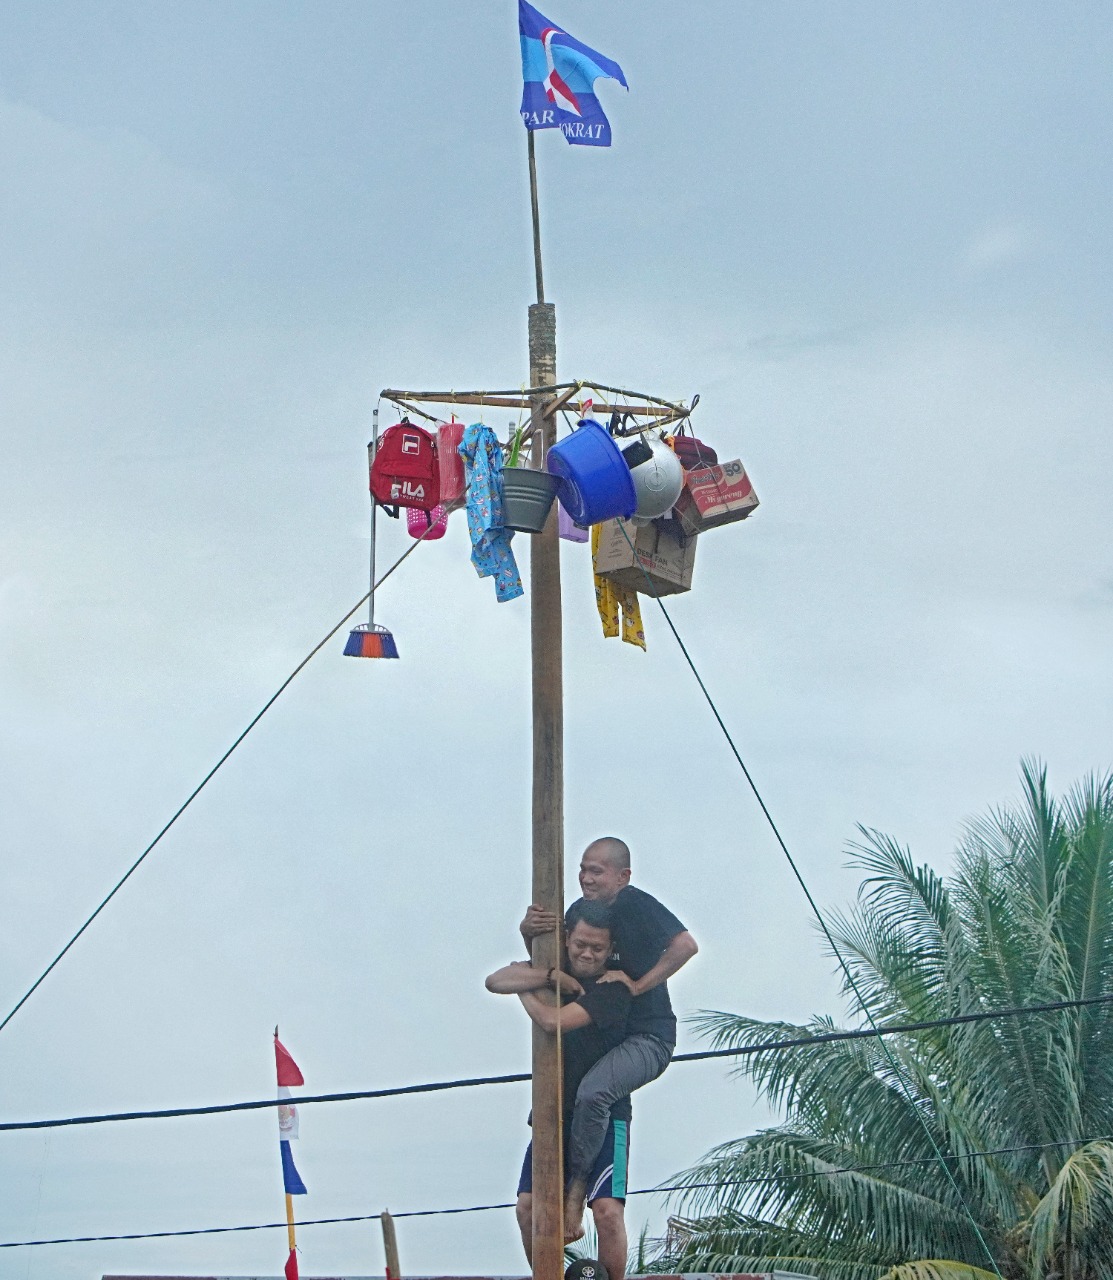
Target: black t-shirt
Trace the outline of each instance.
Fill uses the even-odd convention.
[[[632,885],[626,885],[618,894],[610,907],[613,947],[608,967],[621,969],[636,981],[654,967],[669,944],[685,927],[677,917],[652,896]],[[651,1034],[674,1047],[676,1039],[676,1021],[666,983],[661,984],[633,1000],[626,1034]],[[566,929],[572,929],[582,897],[570,906],[566,914]]]
[[[565,1032],[562,1037],[563,1079],[563,1092],[565,1119],[570,1119],[579,1085],[587,1073],[604,1055],[623,1041],[628,1034],[628,1024],[633,1000],[627,987],[619,982],[598,983],[595,979],[583,980],[584,994],[573,1002],[585,1008],[593,1020],[586,1026]],[[628,1120],[632,1117],[629,1095],[614,1104],[611,1113],[613,1118]]]
[[[581,1004],[593,1019],[587,1026],[563,1032],[561,1043],[563,1070],[563,1105],[565,1126],[570,1124],[577,1091],[585,1075],[605,1054],[622,1042],[628,1034],[628,1021],[633,1000],[627,987],[619,982],[598,983],[594,978],[582,981],[584,994],[566,1005]],[[614,1119],[631,1120],[631,1100],[628,1095],[612,1105],[611,1114]]]

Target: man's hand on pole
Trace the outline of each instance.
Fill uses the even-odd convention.
[[[531,904],[519,926],[519,930],[528,949],[533,939],[542,935],[552,933],[558,929],[559,919],[555,913],[547,910],[537,904]]]

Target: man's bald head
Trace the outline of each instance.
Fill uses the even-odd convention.
[[[606,836],[592,841],[587,847],[585,854],[591,853],[606,860],[613,867],[617,870],[628,870],[631,866],[630,849],[624,841],[616,837]]]
[[[609,904],[629,882],[631,874],[630,867],[630,851],[625,842],[615,837],[604,837],[592,841],[585,850],[581,858],[579,878],[582,895],[587,900],[594,900]]]

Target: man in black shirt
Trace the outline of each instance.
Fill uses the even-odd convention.
[[[565,1144],[567,1148],[580,1085],[595,1065],[626,1038],[633,998],[626,984],[602,981],[613,945],[608,912],[600,903],[588,903],[568,933],[566,967],[571,973],[535,968],[527,962],[514,962],[487,977],[486,989],[501,994],[517,994],[532,1020],[548,1032],[556,1031],[559,1017],[562,1045]],[[628,1255],[624,1215],[631,1107],[628,1092],[610,1107],[603,1135],[577,1202],[578,1212],[570,1223],[566,1215],[566,1241],[583,1236],[582,1216],[585,1194],[597,1229],[599,1259],[613,1280],[622,1280]],[[532,1142],[526,1152],[518,1188],[517,1216],[526,1253],[532,1267]],[[559,1010],[536,993],[558,986],[564,999],[574,996],[574,1003],[564,1003]]]
[[[578,1089],[566,1157],[569,1186],[566,1202],[566,1232],[577,1214],[581,1219],[589,1174],[606,1135],[608,1119],[616,1102],[663,1073],[675,1049],[676,1023],[666,983],[698,950],[697,943],[678,918],[654,897],[631,885],[630,848],[617,837],[603,837],[589,844],[580,861],[579,880],[583,896],[568,908],[564,924],[567,933],[590,904],[602,903],[610,909],[613,944],[608,970],[598,981],[625,985],[633,998],[626,1038],[586,1073]],[[557,928],[555,916],[533,904],[520,925],[527,948],[532,938]]]

